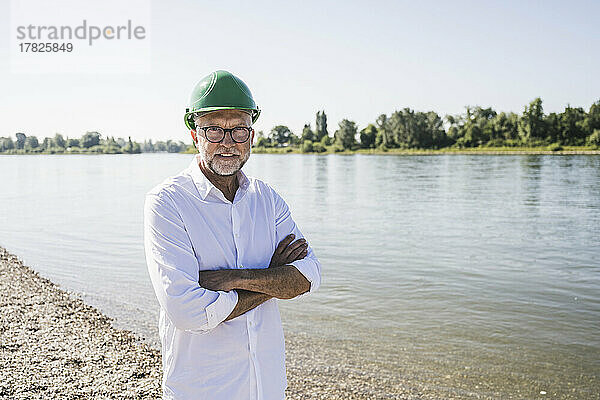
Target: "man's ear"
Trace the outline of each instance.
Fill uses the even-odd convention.
[[[251,132],[251,137],[250,142],[251,140],[251,146],[255,145],[254,144],[254,134],[255,132],[253,128]]]
[[[197,145],[197,141],[196,132],[195,130],[190,130],[190,133],[192,137],[194,144],[195,145]]]

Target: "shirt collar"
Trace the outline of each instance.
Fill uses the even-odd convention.
[[[203,173],[199,167],[200,155],[196,154],[193,158],[188,168],[189,173],[202,199],[205,200],[209,193],[213,190],[220,195],[224,199],[223,193],[213,185]],[[249,186],[249,179],[241,169],[237,173],[238,182],[239,186],[238,190],[239,194],[236,192],[236,200],[242,198]]]

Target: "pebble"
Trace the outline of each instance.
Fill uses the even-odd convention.
[[[0,398],[13,400],[66,398],[71,399],[161,399],[161,353],[130,331],[113,327],[111,319],[83,302],[80,296],[70,294],[22,263],[18,258],[0,247]],[[342,356],[332,359],[327,357],[320,343],[296,335],[292,341],[286,336],[286,364],[288,380],[286,400],[313,399],[431,399],[439,397],[422,396],[417,390],[401,386],[399,374],[383,375],[378,370],[349,362]]]

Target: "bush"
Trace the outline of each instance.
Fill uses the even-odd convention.
[[[485,144],[485,147],[503,147],[505,144],[503,139],[498,138],[496,139],[491,140]]]
[[[532,147],[539,147],[546,146],[549,144],[547,140],[539,138],[530,138],[527,144]]]
[[[560,143],[553,143],[548,146],[547,147],[548,150],[553,151],[560,151],[564,149]]]
[[[504,141],[504,145],[507,147],[516,147],[521,146],[521,144],[520,140],[516,139],[508,139]]]
[[[335,152],[342,152],[344,151],[344,147],[339,143],[335,143],[333,146],[334,153]]]
[[[309,153],[314,151],[313,142],[310,140],[306,140],[302,143],[301,147],[301,151],[304,153]]]
[[[326,135],[324,136],[323,136],[320,142],[323,146],[327,146],[331,145],[332,141],[332,138],[330,136]]]
[[[322,144],[317,142],[312,145],[312,148],[314,152],[321,153],[326,152],[326,147]]]
[[[270,139],[263,136],[261,137],[259,137],[256,143],[256,146],[259,147],[267,148],[268,147],[273,147]]]
[[[87,149],[89,153],[103,154],[104,152],[104,148],[100,145],[93,145]]]
[[[600,131],[599,129],[595,129],[593,133],[587,138],[587,144],[591,146],[600,147]]]
[[[47,149],[46,152],[50,154],[61,154],[65,152],[65,149],[61,147],[56,147],[54,146]]]

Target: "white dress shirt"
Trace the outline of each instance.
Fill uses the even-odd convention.
[[[163,379],[163,399],[189,400],[193,399],[228,400],[282,400],[286,386],[284,337],[277,301],[274,297],[240,316],[224,322],[237,304],[237,293],[203,289],[198,283],[200,270],[267,268],[276,246],[287,234],[294,233],[297,239],[303,237],[292,218],[286,202],[267,184],[238,172],[239,187],[232,203],[204,176],[198,165],[199,159],[197,154],[188,168],[158,185],[146,195],[144,214],[144,239],[147,267],[160,307],[159,331],[162,347]],[[303,296],[318,289],[321,279],[320,264],[309,245],[307,257],[291,263],[310,281],[310,291]]]

